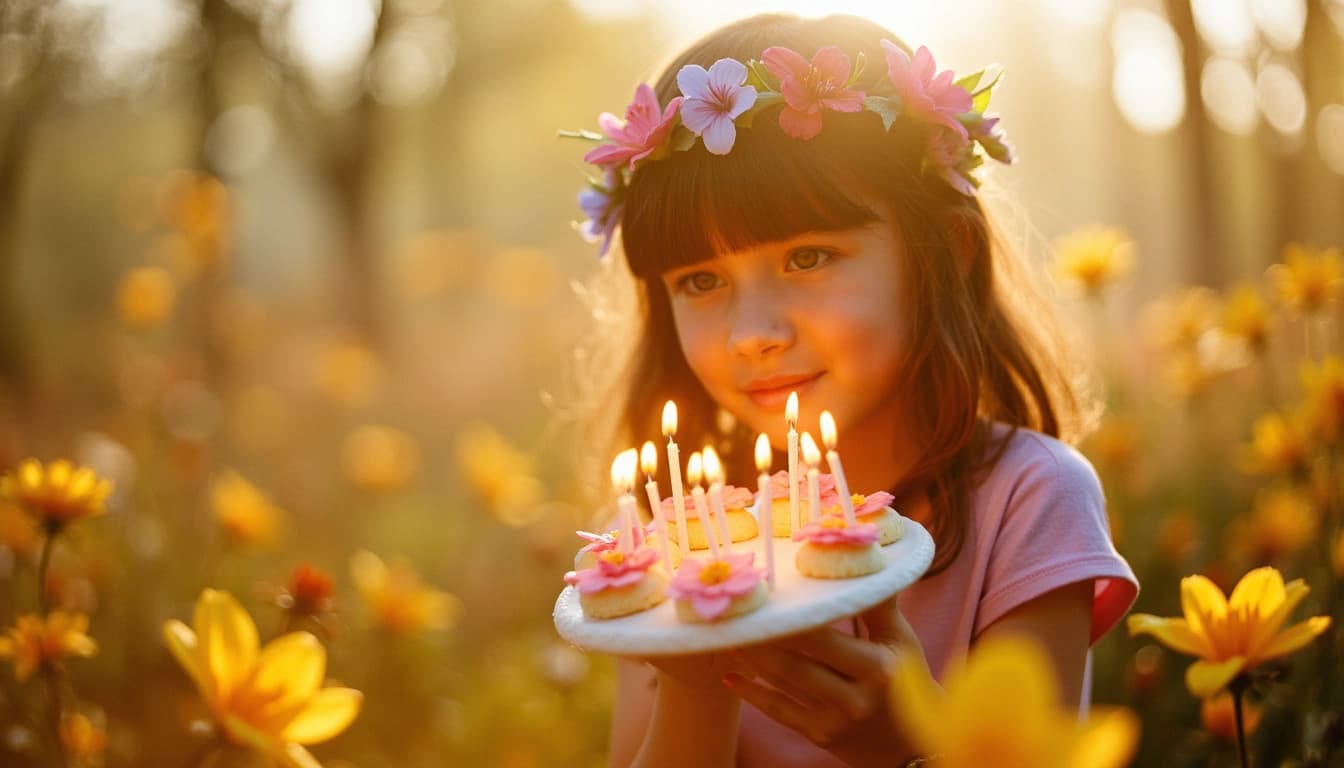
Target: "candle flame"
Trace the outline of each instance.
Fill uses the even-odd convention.
[[[676,405],[672,400],[668,400],[664,406],[662,414],[662,434],[666,437],[671,438],[675,433],[677,429],[677,410]]]
[[[630,448],[622,453],[623,461],[623,472],[624,487],[627,493],[634,487],[639,466],[639,451],[634,448]]]
[[[690,485],[695,486],[699,486],[702,478],[702,458],[700,452],[695,452],[690,455],[687,464],[687,479]]]
[[[721,462],[714,448],[707,445],[703,451],[703,460],[705,479],[711,484],[723,482],[724,476]]]
[[[796,392],[791,392],[787,400],[785,410],[786,420],[791,428],[795,425],[798,419],[798,409],[799,411],[798,397]]]
[[[834,418],[829,411],[822,411],[820,418],[820,426],[822,434],[822,439],[828,450],[834,450],[837,441],[836,426]]]
[[[803,457],[805,462],[811,466],[816,467],[820,465],[821,457],[821,453],[815,440],[809,432],[806,431],[802,433],[800,440]]]
[[[640,452],[640,464],[641,468],[646,475],[651,476],[655,474],[657,469],[657,449],[652,441],[646,441],[643,445]]]
[[[768,437],[765,433],[759,433],[755,443],[755,461],[757,469],[763,473],[768,472],[772,459],[772,452]]]
[[[625,459],[625,453],[621,451],[613,460],[610,471],[611,481],[616,490],[619,492],[624,490],[624,479],[625,471],[624,467]]]

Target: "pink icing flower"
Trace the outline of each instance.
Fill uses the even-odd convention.
[[[857,112],[863,109],[865,92],[845,87],[851,71],[849,58],[838,46],[826,46],[819,49],[810,62],[797,52],[785,47],[773,46],[762,52],[762,64],[780,80],[780,86],[786,105],[779,117],[780,128],[789,136],[803,140],[812,139],[822,130],[822,111],[828,109],[839,112]]]
[[[688,558],[684,560],[669,584],[668,594],[677,599],[690,599],[697,614],[707,620],[716,619],[726,611],[733,599],[750,594],[763,579],[765,569],[752,567],[754,552],[728,554],[717,560],[706,558]]]
[[[818,473],[818,480],[819,493],[823,507],[840,503],[834,475],[829,473]],[[770,479],[770,490],[772,500],[789,499],[788,474],[787,470],[781,470],[774,473]],[[798,477],[799,497],[804,505],[808,502],[809,491],[806,473],[801,471]]]
[[[973,105],[971,96],[965,89],[954,84],[954,74],[950,69],[937,73],[935,60],[926,47],[920,46],[912,59],[902,48],[885,38],[880,45],[885,49],[889,78],[903,104],[903,111],[929,122],[945,126],[965,139],[968,131],[957,119],[959,115],[971,111]]]
[[[753,504],[755,497],[754,493],[746,488],[728,485],[723,488],[724,509],[728,511],[736,509],[745,509]],[[665,520],[675,520],[674,497],[663,498],[660,504],[660,512]],[[694,497],[687,493],[683,498],[686,512],[689,519],[694,519],[696,515],[696,508],[694,504]],[[711,513],[712,509],[705,509],[707,515]],[[706,493],[706,504],[710,502]]]
[[[859,546],[873,543],[879,540],[879,529],[874,523],[858,523],[852,527],[848,525],[843,517],[830,515],[817,522],[807,524],[793,534],[792,539],[796,541],[805,541],[822,545],[844,545]]]
[[[719,155],[727,154],[735,143],[736,131],[734,120],[755,104],[757,93],[753,87],[746,85],[747,67],[739,61],[725,58],[717,61],[707,70],[696,64],[685,65],[677,74],[677,83],[684,97],[680,110],[682,122],[690,131],[700,137],[709,152]]]
[[[581,557],[584,553],[591,552],[597,554],[618,549],[620,530],[614,530],[604,533],[594,533],[586,531],[576,531],[576,535],[589,543],[580,549],[577,555]],[[636,525],[634,547],[642,547],[647,537],[652,531],[651,527]]]
[[[854,493],[855,516],[863,516],[883,510],[895,499],[890,492],[880,491],[864,496]]]
[[[580,593],[590,594],[607,589],[633,585],[642,579],[653,565],[657,563],[660,557],[657,551],[651,548],[639,548],[628,554],[622,553],[618,550],[607,551],[598,556],[595,567],[567,572],[564,577],[566,583],[576,587]]]
[[[614,143],[600,145],[584,155],[585,162],[597,165],[614,167],[628,162],[630,170],[634,170],[637,162],[649,156],[662,146],[672,131],[682,101],[681,97],[673,98],[666,107],[660,111],[655,91],[646,83],[641,83],[637,89],[632,103],[626,108],[624,120],[610,113],[603,113],[598,117],[599,124],[606,136]]]

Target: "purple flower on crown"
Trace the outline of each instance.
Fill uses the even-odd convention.
[[[971,154],[971,142],[965,135],[959,134],[939,124],[935,128],[929,139],[928,158],[937,166],[939,174],[947,183],[963,195],[972,196],[975,192],[975,186],[962,169]]]
[[[716,155],[728,154],[735,142],[736,130],[734,120],[755,104],[757,93],[753,87],[744,84],[747,76],[747,67],[740,62],[727,58],[716,61],[708,70],[696,64],[685,65],[677,74],[677,83],[684,97],[680,109],[682,123],[693,133],[700,136],[707,150]]]
[[[665,109],[660,110],[655,92],[647,83],[641,83],[637,89],[632,103],[626,108],[624,120],[611,113],[603,112],[597,120],[605,135],[614,143],[598,146],[584,155],[584,162],[602,166],[618,166],[628,162],[630,170],[634,170],[637,162],[652,155],[663,146],[675,125],[675,119],[683,97],[673,98]]]
[[[1015,162],[1015,153],[1002,128],[998,125],[1000,118],[996,116],[991,118],[983,118],[970,127],[970,137],[981,145],[990,158],[1006,164],[1011,164]]]
[[[934,124],[945,126],[964,139],[968,137],[967,129],[958,121],[958,116],[973,109],[972,97],[966,90],[954,83],[954,74],[951,70],[937,71],[935,59],[925,46],[921,46],[912,58],[900,47],[891,41],[883,39],[880,44],[884,48],[888,69],[888,76],[903,104],[903,112]]]
[[[762,55],[762,63],[780,82],[780,89],[786,104],[779,117],[780,128],[790,137],[805,140],[815,137],[822,130],[822,111],[828,109],[839,112],[858,112],[863,109],[865,95],[863,91],[846,87],[851,73],[849,57],[838,47],[833,45],[819,48],[810,62],[799,53],[788,48],[775,46],[766,49]]]
[[[598,253],[599,259],[604,258],[608,252],[615,229],[620,221],[623,208],[624,182],[619,165],[605,167],[604,182],[590,181],[589,186],[579,194],[578,201],[580,207],[589,218],[578,225],[579,232],[590,242],[601,242]]]

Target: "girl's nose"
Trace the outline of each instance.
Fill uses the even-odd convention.
[[[791,322],[771,296],[742,296],[736,304],[728,341],[730,349],[733,353],[749,358],[762,356],[787,349],[795,341],[795,330]]]

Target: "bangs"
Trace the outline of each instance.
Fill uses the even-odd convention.
[[[645,280],[656,279],[663,271],[713,258],[717,254],[796,237],[804,233],[852,229],[880,220],[878,215],[863,199],[888,196],[876,168],[889,167],[897,152],[878,152],[887,157],[873,157],[873,144],[895,143],[895,137],[886,136],[876,115],[827,113],[823,133],[805,142],[790,137],[779,130],[776,110],[759,114],[752,127],[740,129],[730,154],[713,156],[699,143],[689,150],[642,167],[628,187],[622,223],[622,242],[632,273]]]

